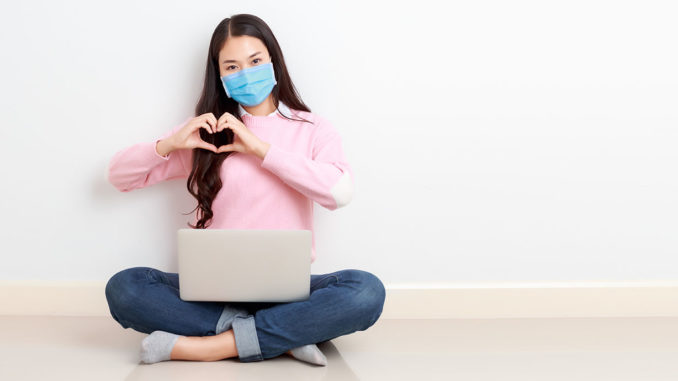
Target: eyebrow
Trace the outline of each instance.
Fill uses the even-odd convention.
[[[248,58],[251,58],[262,52],[259,51],[257,52],[256,52],[249,56]],[[235,60],[225,60],[221,63],[236,62],[236,60]]]

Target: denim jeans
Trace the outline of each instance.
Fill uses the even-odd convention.
[[[215,335],[232,328],[240,362],[260,361],[281,355],[290,349],[313,343],[319,343],[360,330],[364,331],[375,323],[381,314],[385,297],[385,289],[380,279],[370,272],[354,269],[347,269],[325,274],[310,274],[310,298],[304,301],[288,302],[208,302],[182,301],[179,296],[179,277],[177,273],[164,272],[150,267],[131,267],[118,272],[108,280],[105,291],[111,315],[123,327],[149,334],[157,329],[184,336],[208,336]]]

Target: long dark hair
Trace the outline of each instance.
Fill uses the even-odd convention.
[[[209,47],[202,93],[195,109],[195,116],[211,112],[217,119],[227,111],[242,122],[238,109],[238,103],[233,99],[227,97],[221,81],[218,61],[219,53],[228,38],[246,35],[258,38],[264,43],[271,57],[277,83],[272,90],[272,97],[279,113],[279,101],[283,102],[292,110],[311,111],[301,99],[289,75],[281,49],[273,33],[266,23],[258,17],[250,14],[237,14],[221,21],[214,30]],[[204,229],[210,225],[213,214],[211,207],[213,201],[222,186],[220,175],[220,168],[223,162],[233,151],[217,154],[211,151],[194,147],[192,170],[187,181],[188,192],[197,199],[198,205],[190,213],[199,208],[197,225],[188,224],[191,228]],[[203,129],[199,129],[200,136],[205,141],[218,147],[233,142],[234,134],[229,128],[212,135]],[[305,119],[293,119],[283,116],[288,119],[313,123]]]

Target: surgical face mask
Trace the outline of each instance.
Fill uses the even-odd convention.
[[[222,83],[228,97],[233,99],[239,103],[246,106],[254,106],[262,103],[271,92],[274,86],[278,82],[276,81],[272,62],[267,63],[243,69],[235,73],[221,77]]]

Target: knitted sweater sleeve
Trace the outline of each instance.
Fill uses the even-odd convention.
[[[118,151],[113,156],[109,162],[107,173],[107,179],[115,188],[122,192],[126,192],[156,184],[162,181],[180,178],[187,178],[192,167],[192,149],[181,149],[170,152],[167,156],[160,156],[156,149],[157,142],[170,136],[184,126],[192,118],[188,119],[155,139],[135,144]]]
[[[276,144],[271,144],[260,166],[279,176],[281,180],[305,196],[329,210],[333,210],[346,205],[352,200],[353,192],[353,171],[346,159],[343,151],[341,137],[334,127],[326,119],[320,119],[313,140],[312,157],[308,157],[304,154],[287,150]]]

